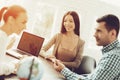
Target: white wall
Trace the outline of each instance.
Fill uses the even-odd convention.
[[[93,37],[95,25],[96,24],[95,19],[106,14],[114,14],[118,16],[120,19],[120,7],[111,5],[100,1],[98,0],[0,0],[0,3],[3,3],[0,6],[0,8],[4,5],[18,4],[24,6],[27,10],[29,15],[28,28],[29,30],[34,32],[34,33],[42,36],[46,38],[46,43],[50,38],[50,37],[54,35],[56,33],[60,31],[61,21],[64,14],[66,12],[70,10],[74,10],[79,13],[81,26],[80,32],[81,38],[86,41],[85,47],[84,54],[87,55],[94,57],[97,61],[99,60],[101,56],[101,52],[100,51],[101,47],[96,46],[94,37]],[[42,15],[43,21],[39,20],[41,19],[41,15],[42,13],[47,15],[46,12],[46,11],[50,11],[48,12],[52,14],[52,16],[54,15],[49,22],[52,20],[53,20],[52,24],[48,27],[43,27],[47,25],[39,24],[43,22],[44,22],[44,17],[46,21],[46,19],[45,15]],[[47,31],[47,33],[45,34],[45,31]],[[47,19],[49,19],[48,16]],[[48,23],[47,20],[46,23]],[[45,35],[47,34],[49,35]]]
[[[102,2],[101,2],[97,0],[80,0],[76,1],[72,0],[62,0],[58,1],[54,0],[48,1],[50,0],[43,0],[44,3],[50,4],[56,6],[58,10],[57,16],[54,18],[56,18],[55,23],[53,27],[55,28],[53,29],[57,31],[59,30],[58,27],[60,26],[61,22],[61,17],[62,17],[64,12],[71,10],[75,10],[76,11],[80,14],[79,17],[80,15],[81,25],[81,38],[85,40],[86,43],[85,46],[84,54],[87,55],[94,57],[97,61],[100,59],[101,55],[101,50],[100,52],[101,47],[96,46],[94,37],[93,37],[96,21],[95,22],[96,18],[97,18],[106,14],[114,14],[118,16],[119,18],[120,16],[120,7],[115,6]]]

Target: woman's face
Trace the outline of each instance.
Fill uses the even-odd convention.
[[[71,15],[67,15],[64,19],[64,26],[67,32],[74,31],[75,27],[75,24],[72,16]]]
[[[24,30],[25,29],[26,29],[27,18],[27,14],[24,12],[20,13],[17,17],[18,18],[15,18],[14,28],[14,32],[17,34],[21,34],[19,33]]]

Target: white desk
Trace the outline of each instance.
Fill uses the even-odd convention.
[[[39,57],[39,58],[43,65],[44,71],[43,76],[41,80],[65,80],[65,79],[60,73],[55,70],[52,64],[54,63],[52,63],[49,61],[48,61],[41,57]],[[15,75],[14,77],[5,79],[6,80],[19,80]],[[14,60],[16,59],[7,55],[8,59],[7,57],[7,61]]]

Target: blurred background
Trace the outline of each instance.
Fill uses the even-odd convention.
[[[96,24],[96,20],[97,18],[102,16],[106,14],[114,14],[120,18],[120,4],[119,6],[120,1],[118,0],[0,0],[0,8],[2,8],[4,6],[9,6],[15,4],[17,4],[23,6],[27,10],[28,14],[28,18],[27,29],[31,32],[37,35],[41,36],[45,38],[45,40],[44,45],[52,36],[60,31],[61,23],[64,13],[65,13],[70,10],[74,10],[75,11],[79,14],[80,20],[80,37],[86,42],[84,51],[84,55],[88,55],[95,58],[97,61],[98,62],[101,57],[101,47],[96,46],[95,37],[94,39],[93,35],[95,31]],[[119,34],[119,38],[120,40],[120,36]],[[0,26],[2,25],[1,23]]]

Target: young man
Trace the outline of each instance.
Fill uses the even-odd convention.
[[[103,56],[100,61],[98,65],[94,71],[95,72],[93,72],[86,77],[81,76],[83,75],[78,75],[72,72],[63,65],[60,61],[56,61],[54,64],[54,68],[58,71],[61,72],[62,76],[63,74],[67,80],[120,80],[120,43],[117,38],[118,37],[119,29],[120,23],[119,25],[119,20],[115,15],[109,14],[107,15],[106,15],[98,19],[97,18],[98,25],[96,29],[96,31],[94,35],[94,36],[96,39],[96,44],[99,46],[103,46],[102,52]]]

